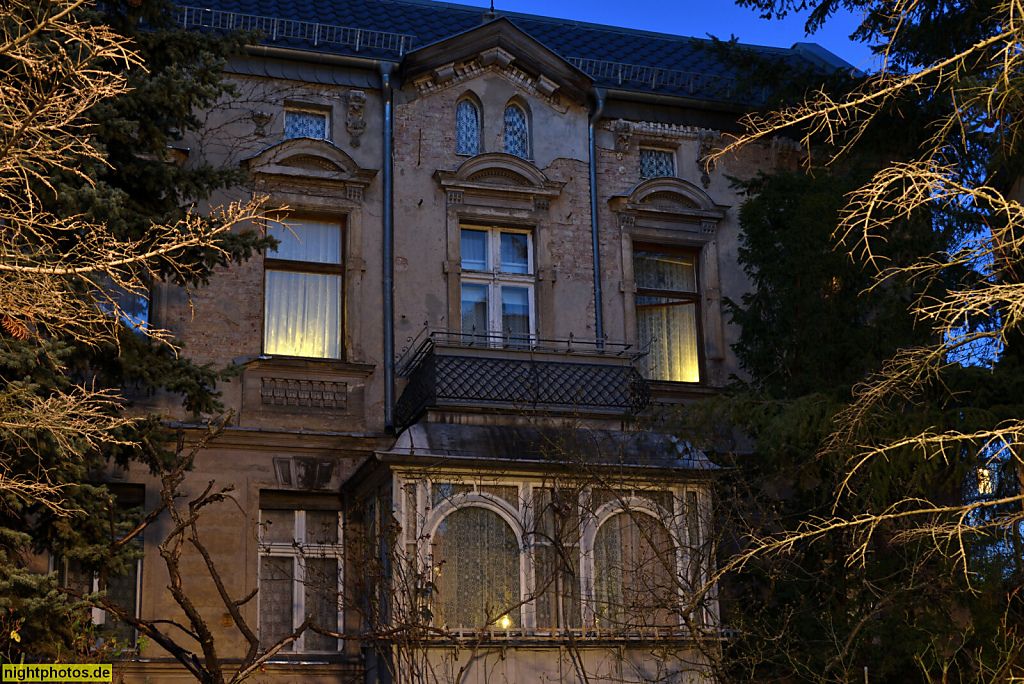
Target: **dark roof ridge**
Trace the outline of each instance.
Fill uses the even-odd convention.
[[[533,21],[597,30],[624,35],[653,37],[667,40],[690,41],[712,43],[714,39],[644,30],[548,16],[510,11],[504,11],[495,7],[493,15],[494,19],[502,17],[527,19]],[[378,4],[405,5],[414,5],[427,8],[441,8],[481,14],[490,13],[489,8],[435,0],[377,0]],[[791,54],[795,51],[790,47],[769,46],[751,43],[738,42],[737,47],[773,51],[783,54]]]

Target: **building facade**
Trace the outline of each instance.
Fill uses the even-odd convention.
[[[187,164],[243,165],[250,181],[210,203],[266,196],[268,219],[258,227],[280,240],[279,248],[218,274],[206,289],[191,293],[160,285],[151,296],[150,323],[172,330],[197,362],[237,367],[238,375],[221,388],[232,422],[200,455],[184,489],[233,484],[237,506],[222,506],[199,522],[229,595],[253,598],[240,607],[266,650],[310,620],[314,626],[276,652],[256,676],[262,681],[703,681],[722,637],[710,569],[712,465],[689,446],[650,426],[658,411],[714,393],[739,368],[729,347],[738,334],[723,318],[722,298],[739,299],[749,286],[737,262],[740,202],[728,179],[795,165],[799,148],[779,138],[706,166],[703,160],[758,99],[704,41],[418,1],[301,3],[209,0],[181,10],[181,22],[198,31],[259,29],[263,41],[228,65],[236,93],[205,113],[205,130],[187,142]],[[142,619],[181,619],[155,545],[168,522],[146,531],[147,554],[124,594]],[[197,555],[185,555],[187,589],[213,629],[228,668],[249,648]],[[190,680],[178,661],[150,640],[124,668],[127,681]],[[790,49],[755,48],[765,58],[828,70],[846,66],[816,46],[800,44]],[[157,483],[143,473],[117,471],[109,476],[153,508],[160,498]],[[150,397],[145,405],[198,435],[172,397]]]

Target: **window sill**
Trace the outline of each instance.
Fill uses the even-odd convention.
[[[519,629],[499,630],[453,629],[444,634],[435,634],[425,638],[428,643],[444,643],[489,642],[561,645],[570,640],[587,643],[625,642],[646,643],[654,641],[692,641],[697,638],[710,639],[725,639],[729,637],[728,631],[721,628],[708,628],[706,634],[696,637],[686,628],[654,627],[630,630],[570,629],[543,629],[527,630]]]
[[[246,366],[247,370],[262,369],[281,369],[323,371],[335,371],[350,375],[358,375],[369,376],[376,369],[376,364],[369,363],[351,362],[340,359],[335,359],[273,355],[264,355],[257,357],[242,357],[234,359],[234,366]]]
[[[648,379],[647,381],[651,389],[653,403],[686,403],[714,396],[721,393],[721,388],[711,386],[703,382],[693,383]]]

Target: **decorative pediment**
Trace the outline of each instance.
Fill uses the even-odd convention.
[[[629,194],[612,197],[608,202],[618,215],[621,225],[634,225],[644,222],[665,227],[674,225],[685,230],[698,230],[703,233],[713,233],[729,206],[718,205],[703,189],[682,179],[665,177],[647,180],[636,186]]]
[[[439,170],[434,174],[442,188],[451,193],[471,194],[528,196],[534,199],[535,203],[539,200],[549,202],[551,198],[558,196],[565,183],[550,180],[530,162],[514,155],[496,152],[478,155],[466,160],[454,171]]]
[[[499,18],[485,24],[465,31],[407,54],[403,63],[402,81],[415,84],[422,95],[451,86],[489,71],[497,71],[537,97],[554,104],[560,95],[581,104],[585,103],[592,81],[587,75],[504,18]]]
[[[328,182],[362,188],[367,186],[376,174],[376,170],[361,168],[345,151],[328,141],[309,138],[295,138],[279,143],[264,150],[252,157],[243,160],[242,164],[254,175],[285,176],[297,180]]]

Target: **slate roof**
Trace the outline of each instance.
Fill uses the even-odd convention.
[[[479,26],[491,17],[481,8],[424,0],[190,0],[183,2],[182,24],[193,27],[261,30],[264,44],[345,55],[399,61],[403,54]],[[710,50],[708,40],[634,30],[500,11],[495,14],[503,17],[589,75],[600,86],[713,100],[750,101],[760,99],[755,95],[735,92],[735,68]],[[751,46],[759,55],[778,60],[781,67],[849,68],[842,61],[816,45],[811,56],[805,43],[791,49]]]
[[[530,426],[500,426],[458,425],[422,422],[405,429],[390,449],[378,453],[378,458],[387,461],[417,462],[453,466],[487,467],[481,464],[493,463],[495,468],[508,467],[513,464],[523,467],[540,466],[546,470],[559,465],[570,470],[584,465],[659,471],[711,472],[719,469],[703,453],[678,438],[666,434],[595,429],[568,430]]]

